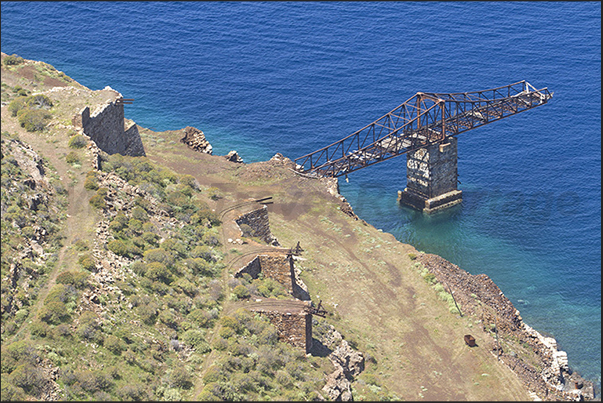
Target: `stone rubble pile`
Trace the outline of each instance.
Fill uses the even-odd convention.
[[[350,379],[351,381],[363,371],[365,362],[363,354],[353,349],[337,330],[331,325],[329,325],[329,330],[320,341],[325,346],[331,350],[331,352],[328,357],[335,367],[335,371],[327,376],[327,381],[322,390],[329,400],[340,401],[353,401]]]

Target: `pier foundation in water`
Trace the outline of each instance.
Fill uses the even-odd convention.
[[[456,205],[462,201],[462,191],[457,189],[458,177],[457,162],[458,158],[457,149],[457,139],[449,136],[443,143],[435,144],[407,153],[407,187],[402,191],[398,191],[398,202],[424,212],[430,213]]]

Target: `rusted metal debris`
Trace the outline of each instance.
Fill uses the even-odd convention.
[[[458,93],[429,93],[419,92],[392,111],[356,132],[332,144],[311,153],[295,159],[302,173],[312,173],[328,177],[338,177],[389,159],[445,140],[447,136],[453,136],[536,107],[547,103],[554,96],[547,88],[537,89],[524,80],[510,85],[481,91]]]
[[[471,335],[465,335],[464,338],[465,343],[469,346],[472,347],[476,346],[476,342],[475,338]]]
[[[132,104],[134,100],[134,99],[129,98],[125,98],[121,97],[116,100],[116,104],[118,105],[123,104]]]
[[[322,300],[320,300],[319,303],[320,304],[316,307],[311,306],[307,308],[307,312],[310,314],[320,316],[324,318],[327,314],[328,312],[321,307],[322,303]]]
[[[298,241],[296,246],[292,248],[289,249],[287,253],[287,256],[290,257],[293,255],[298,256],[304,251],[301,247],[300,244],[300,242]]]

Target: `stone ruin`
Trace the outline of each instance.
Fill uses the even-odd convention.
[[[246,237],[256,237],[270,245],[275,246],[280,246],[279,242],[271,233],[269,224],[267,206],[264,205],[263,207],[244,214],[240,215],[235,221],[241,231],[242,235]]]
[[[311,302],[307,301],[285,300],[267,299],[250,304],[252,304],[249,308],[252,312],[256,312],[267,317],[277,330],[279,340],[286,342],[296,347],[304,348],[307,354],[312,347],[312,313],[310,312]]]
[[[285,287],[286,290],[294,297],[301,300],[310,300],[309,294],[305,285],[298,275],[295,269],[293,256],[276,252],[270,253],[259,254],[246,265],[238,270],[235,274],[235,278],[240,278],[246,273],[256,280],[261,272],[264,277],[273,279]]]
[[[122,155],[135,156],[144,156],[146,155],[140,135],[138,131],[138,127],[135,123],[131,122],[126,126],[126,121],[124,115],[124,103],[117,100],[124,98],[117,91],[113,90],[117,94],[117,99],[99,107],[92,115],[88,106],[84,108],[72,118],[72,123],[75,128],[82,130],[85,135],[89,136],[100,149],[108,154],[114,154],[118,153]],[[111,89],[109,86],[104,89]]]

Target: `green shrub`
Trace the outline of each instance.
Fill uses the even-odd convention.
[[[198,189],[197,182],[195,178],[191,175],[187,174],[183,174],[185,175],[180,176],[180,183],[193,189]]]
[[[114,235],[118,235],[123,229],[127,227],[127,225],[124,225],[120,220],[114,219],[110,222],[108,228],[111,232]]]
[[[126,347],[123,341],[119,338],[113,335],[109,335],[104,341],[104,342],[103,346],[116,355],[121,355],[122,351],[125,350]]]
[[[16,54],[11,54],[13,55],[9,55],[4,58],[3,63],[7,66],[11,66],[20,64],[24,63],[24,59]]]
[[[95,208],[99,209],[103,209],[106,207],[105,198],[105,197],[97,193],[89,199],[89,203]]]
[[[148,219],[148,213],[143,208],[139,206],[135,206],[132,210],[131,213],[131,217],[134,219],[140,220],[142,222],[146,222]]]
[[[46,337],[49,332],[50,332],[50,328],[46,323],[39,321],[35,321],[31,326],[30,330],[31,334],[40,337]]]
[[[36,95],[30,96],[27,99],[27,104],[29,108],[34,109],[50,109],[53,105],[52,101],[45,95],[40,94]]]
[[[3,375],[2,373],[1,384],[0,401],[26,401],[26,396],[22,388],[14,386],[9,381],[8,376]]]
[[[233,289],[233,293],[235,294],[238,299],[242,299],[249,298],[250,294],[249,290],[243,285],[238,285]]]
[[[92,311],[85,311],[80,315],[78,328],[77,332],[78,336],[83,339],[93,341],[102,344],[103,342],[103,336],[101,331],[100,326],[97,322],[98,315]]]
[[[410,260],[415,260],[417,257],[417,255],[413,253],[409,253],[408,256]]]
[[[184,293],[188,296],[193,297],[198,293],[198,290],[196,286],[187,279],[185,278],[179,278],[176,282],[172,284],[172,287],[183,292]]]
[[[67,324],[60,324],[53,329],[53,334],[55,338],[67,338],[71,337],[72,334],[70,326]]]
[[[74,248],[78,251],[84,251],[89,249],[89,247],[87,241],[83,240],[77,240],[74,245]]]
[[[54,302],[45,303],[44,307],[40,310],[40,319],[49,324],[59,324],[66,321],[70,318],[68,313],[66,307],[65,303],[58,301],[52,301]]]
[[[25,108],[27,105],[27,97],[22,96],[17,98],[10,102],[8,106],[8,111],[12,114],[10,115],[14,117],[17,116],[18,112]]]
[[[175,315],[169,310],[164,310],[159,313],[158,317],[159,321],[168,327],[177,330],[177,321]]]
[[[140,220],[132,218],[133,219],[130,219],[128,223],[128,227],[134,231],[138,232],[142,231],[142,223]]]
[[[24,390],[26,394],[35,395],[45,386],[47,382],[41,369],[38,368],[30,364],[21,364],[9,376],[9,382],[14,385]]]
[[[222,327],[221,329],[220,327],[219,333],[220,337],[227,340],[234,336],[235,332],[232,328],[228,327]]]
[[[127,216],[124,213],[120,212],[113,218],[113,221],[116,221],[123,225],[124,227],[127,226],[128,220],[129,220]]]
[[[203,381],[206,385],[210,383],[224,381],[227,379],[227,375],[225,373],[219,366],[215,365],[211,365],[206,372],[203,377]]]
[[[168,268],[163,263],[159,262],[152,262],[147,264],[147,270],[145,276],[152,280],[159,281],[168,284],[171,280],[171,274]]]
[[[87,176],[84,183],[84,188],[88,190],[97,190],[98,188],[98,182],[96,178],[91,176]]]
[[[139,315],[144,323],[148,325],[154,325],[156,321],[157,315],[157,305],[151,302],[151,303],[138,306],[137,310]]]
[[[197,352],[202,353],[208,352],[210,349],[209,344],[206,342],[204,334],[200,331],[192,329],[185,332],[182,336],[182,341],[188,345],[192,346]]]
[[[85,136],[78,134],[71,137],[67,145],[71,148],[80,149],[85,147],[88,143],[88,141]]]
[[[156,247],[158,244],[158,235],[152,232],[143,232],[142,235],[142,239],[147,243],[151,245]],[[143,227],[144,229],[144,224]]]
[[[79,289],[85,288],[88,284],[88,273],[83,272],[79,271],[72,271],[68,270],[61,273],[56,277],[56,282],[60,284],[68,284],[73,286]]]
[[[214,262],[217,260],[212,249],[206,245],[202,245],[200,246],[196,246],[191,253],[191,256],[195,258],[201,258],[206,261],[210,263]]]
[[[187,319],[200,327],[207,327],[210,323],[212,319],[208,311],[198,308],[193,310],[187,315]]]
[[[136,261],[131,265],[130,269],[131,268],[133,272],[140,276],[144,276],[146,272],[147,269],[146,264],[140,261]]]
[[[149,400],[150,394],[145,385],[137,382],[130,382],[121,386],[116,390],[116,394],[121,400],[140,401]]]
[[[152,249],[145,251],[143,255],[145,260],[150,263],[151,262],[158,262],[163,264],[168,267],[171,267],[174,263],[174,259],[171,253],[161,248],[155,248],[157,249]]]
[[[205,260],[201,258],[190,258],[184,260],[183,264],[191,270],[192,274],[196,275],[209,276],[213,275],[214,270],[211,264]]]
[[[106,374],[100,370],[94,371],[80,371],[76,372],[76,376],[77,380],[76,382],[81,388],[90,393],[93,393],[104,390],[108,390],[113,384],[113,383],[109,375]]]
[[[226,315],[228,316],[222,316],[220,319],[220,324],[224,327],[230,328],[238,332],[240,327],[240,323],[239,322],[235,317]]]
[[[21,109],[17,114],[18,120],[21,126],[25,128],[26,130],[31,132],[38,131],[42,131],[52,116],[46,111],[37,109],[33,110],[27,109]]]
[[[112,240],[114,241],[110,241],[107,245],[108,249],[117,255],[122,256],[128,256],[129,250],[128,246],[124,241],[120,240]]]
[[[187,249],[185,245],[180,241],[176,239],[172,238],[168,238],[160,245],[161,249],[171,252],[171,255],[174,256],[186,257],[188,253],[187,254]]]
[[[180,366],[176,366],[172,371],[169,377],[170,385],[178,388],[189,389],[192,387],[192,377],[186,367]]]
[[[452,306],[450,307],[449,308],[449,312],[452,314],[460,314],[460,312],[456,306]]]
[[[73,151],[71,152],[65,156],[65,159],[68,164],[79,164],[80,162],[79,156],[74,152]]]
[[[91,254],[88,254],[88,253],[83,255],[78,258],[78,264],[84,269],[89,271],[93,271],[97,268],[96,267],[95,261]]]

